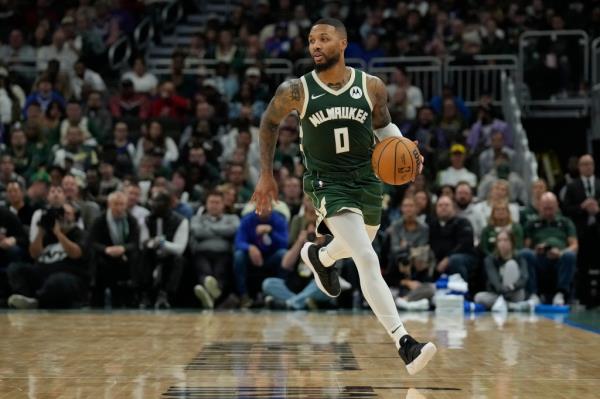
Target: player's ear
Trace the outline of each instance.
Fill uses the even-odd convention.
[[[347,38],[343,38],[343,40],[342,38],[340,42],[341,44],[341,49],[344,50],[347,48],[348,42]]]

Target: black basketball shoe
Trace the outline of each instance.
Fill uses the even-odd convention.
[[[326,267],[321,263],[318,256],[320,248],[328,245],[334,238],[330,235],[326,235],[324,244],[319,245],[309,242],[305,243],[301,250],[301,257],[305,264],[312,270],[316,283],[320,290],[330,297],[334,298],[340,295],[341,290],[338,273],[334,266]]]
[[[410,375],[414,375],[423,369],[433,357],[437,350],[436,346],[431,342],[425,343],[419,343],[409,335],[405,335],[400,338],[400,348],[398,352],[403,361],[405,362],[407,371]]]

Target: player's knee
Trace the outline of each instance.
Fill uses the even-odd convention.
[[[379,266],[379,260],[376,253],[373,248],[370,246],[366,248],[357,249],[353,249],[353,259],[357,265],[374,265]]]

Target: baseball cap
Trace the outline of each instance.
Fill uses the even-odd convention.
[[[41,170],[31,175],[30,179],[30,183],[39,182],[43,182],[49,184],[50,182],[50,177],[48,173],[45,171]]]
[[[456,153],[460,153],[464,154],[466,153],[466,149],[464,145],[460,144],[453,144],[450,148],[450,152],[451,154]]]

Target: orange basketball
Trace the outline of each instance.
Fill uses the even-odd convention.
[[[417,176],[421,162],[420,153],[414,142],[404,137],[389,137],[375,145],[371,162],[373,170],[377,177],[387,184],[396,185],[401,185],[413,181]]]

